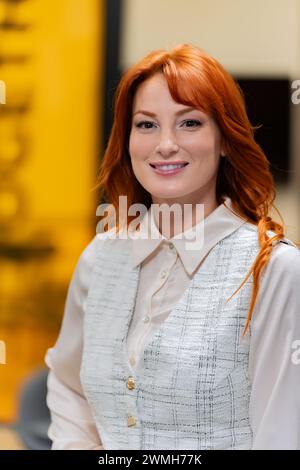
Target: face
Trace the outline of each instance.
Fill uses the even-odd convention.
[[[220,131],[212,118],[200,110],[183,105],[174,101],[170,94],[166,80],[161,73],[157,73],[139,85],[134,98],[129,146],[129,150],[133,171],[140,184],[151,194],[153,203],[165,203],[169,204],[178,203],[205,203],[211,206],[216,205],[216,179],[222,151]]]

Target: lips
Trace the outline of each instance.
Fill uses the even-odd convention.
[[[161,163],[157,164],[155,163],[151,163],[149,164],[153,169],[154,172],[160,175],[165,176],[175,175],[180,172],[190,163],[186,162],[182,162],[178,163],[173,162],[175,163]]]
[[[188,162],[177,162],[175,163],[150,163],[150,166],[154,168],[157,168],[163,171],[163,170],[167,170],[181,168],[188,165]]]

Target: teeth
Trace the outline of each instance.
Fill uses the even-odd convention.
[[[165,165],[157,166],[154,168],[159,168],[159,169],[164,171],[166,170],[170,170],[184,167],[186,165],[184,164],[179,164],[175,165]]]

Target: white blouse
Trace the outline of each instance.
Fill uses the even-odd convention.
[[[300,312],[298,306],[300,302],[300,250],[288,239],[283,240],[289,244],[278,243],[274,246],[269,263],[263,275],[251,325],[251,339],[249,357],[249,376],[251,381],[250,420],[253,432],[253,449],[300,449]],[[151,223],[151,239],[137,239],[133,244],[133,258],[136,266],[141,263],[140,277],[135,308],[127,337],[127,347],[130,364],[135,367],[146,345],[151,339],[156,329],[166,318],[183,293],[194,274],[210,251],[218,242],[238,228],[246,221],[233,213],[230,198],[226,198],[225,203],[220,205],[192,230],[202,234],[204,243],[200,250],[187,250],[185,241],[180,234],[169,240],[160,233],[151,209],[146,213],[141,225],[142,231],[148,231]],[[104,449],[88,403],[84,396],[79,376],[82,355],[83,319],[85,305],[95,258],[96,235],[80,256],[69,286],[62,326],[55,346],[47,351],[45,361],[49,368],[47,403],[51,413],[51,424],[47,433],[53,442],[52,449]]]

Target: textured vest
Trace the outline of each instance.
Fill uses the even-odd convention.
[[[229,303],[224,302],[241,285],[259,250],[256,227],[246,222],[240,227],[217,243],[204,259],[178,303],[158,328],[146,346],[134,370],[129,363],[126,342],[129,326],[134,310],[139,278],[140,265],[134,269],[132,262],[131,249],[132,240],[99,238],[96,259],[85,307],[84,328],[84,344],[80,376],[84,392],[90,406],[105,449],[173,449],[177,450],[218,449],[251,449],[252,432],[249,420],[249,402],[251,386],[248,374],[249,346],[249,331],[242,337],[252,292],[252,275]],[[129,377],[133,377],[135,388],[127,386]]]

